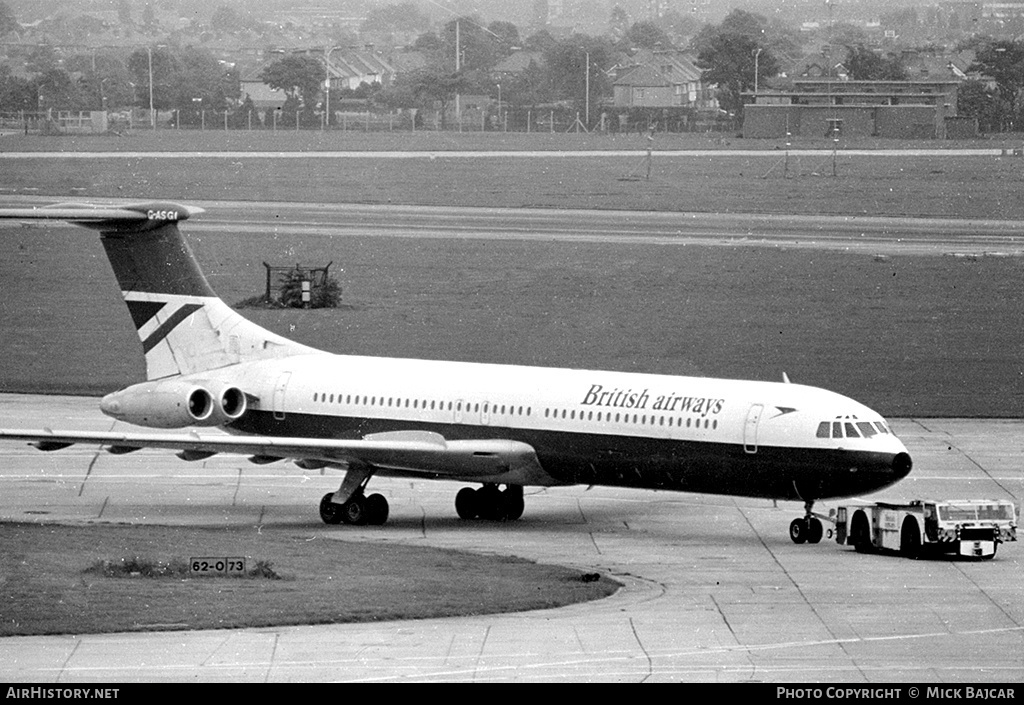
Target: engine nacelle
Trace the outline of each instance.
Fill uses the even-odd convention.
[[[232,422],[242,417],[247,409],[247,401],[245,393],[237,387],[219,382],[201,380],[196,382],[208,391],[213,404],[213,410],[209,421],[200,425],[224,425]]]
[[[238,419],[245,413],[247,406],[245,394],[236,387],[217,382],[171,379],[141,383],[107,395],[102,400],[100,406],[103,413],[122,421],[136,425],[158,428],[181,428],[189,426],[217,426],[226,424]]]

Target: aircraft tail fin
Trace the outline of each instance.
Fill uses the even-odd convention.
[[[40,208],[1,209],[0,217],[27,220],[61,220],[99,231],[103,245],[138,333],[146,361],[147,380],[211,370],[242,362],[309,352],[313,349],[277,335],[245,319],[215,295],[178,227],[178,223],[200,213],[202,209],[169,202],[147,202],[120,206],[94,206],[83,204],[65,204]]]

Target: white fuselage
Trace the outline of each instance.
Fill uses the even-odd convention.
[[[719,493],[793,497],[845,495],[892,483],[906,475],[892,465],[907,450],[876,412],[849,398],[818,388],[794,384],[615,372],[335,355],[318,353],[242,364],[204,373],[202,377],[237,385],[256,398],[248,414],[230,430],[268,435],[356,438],[383,431],[434,430],[448,439],[513,439],[532,444],[553,483],[586,482],[715,490],[716,479],[705,474],[721,469]],[[821,435],[822,426],[854,427],[854,432]]]

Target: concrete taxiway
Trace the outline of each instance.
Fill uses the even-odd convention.
[[[692,246],[757,247],[865,252],[879,255],[918,254],[1024,256],[1024,238],[1019,221],[856,216],[706,213],[686,212],[500,208],[466,208],[413,205],[387,205],[191,200],[187,203],[207,211],[188,222],[185,231],[194,235],[243,233],[327,237],[346,236],[424,239],[589,243],[688,247]],[[0,207],[40,207],[55,204],[54,197],[0,194]],[[121,205],[139,203],[139,199],[90,199],[95,205]]]
[[[608,573],[626,585],[614,596],[598,602],[526,613],[402,622],[233,630],[0,638],[0,680],[57,683],[91,681],[685,681],[994,683],[1024,680],[1024,602],[1018,599],[1023,547],[1004,544],[994,561],[908,560],[892,555],[860,555],[827,539],[815,546],[791,544],[786,529],[801,507],[757,500],[585,487],[527,490],[527,510],[519,523],[493,524],[455,522],[453,483],[374,479],[373,488],[389,497],[392,517],[384,528],[326,527],[317,518],[317,498],[337,486],[339,475],[310,473],[285,463],[256,467],[240,458],[217,457],[201,463],[184,464],[169,453],[147,451],[116,457],[86,446],[45,454],[19,443],[0,444],[0,521],[269,525],[288,524],[325,538],[435,546],[518,556]],[[870,499],[910,499],[920,497],[1007,497],[1019,503],[1024,492],[1024,421],[896,419],[891,422],[914,456],[915,470],[904,482]],[[115,424],[98,412],[95,398],[0,395],[0,427],[27,428],[111,429]],[[835,500],[815,507],[826,513]]]

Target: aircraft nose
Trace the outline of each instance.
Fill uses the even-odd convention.
[[[892,463],[892,469],[899,479],[906,477],[911,471],[913,464],[911,456],[906,452],[900,452],[894,456]]]

